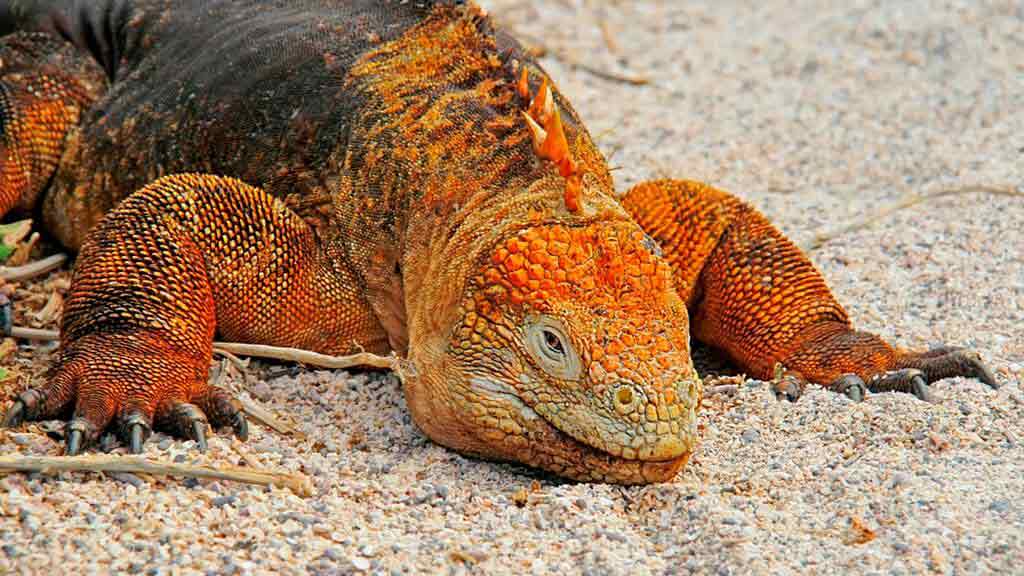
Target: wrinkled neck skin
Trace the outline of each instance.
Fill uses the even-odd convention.
[[[401,373],[408,406],[418,426],[433,440],[459,451],[488,458],[521,462],[579,480],[643,483],[668,480],[684,465],[690,452],[660,462],[620,458],[572,439],[525,405],[515,389],[526,373],[517,334],[504,334],[504,346],[481,346],[485,358],[469,359],[452,351],[462,345],[456,332],[497,244],[528,228],[559,224],[569,228],[608,224],[640,231],[613,196],[612,182],[605,162],[567,102],[555,92],[555,101],[563,111],[568,144],[583,173],[582,209],[570,213],[565,204],[565,181],[553,164],[538,157],[521,113],[529,104],[516,90],[517,68],[525,65],[532,71],[531,93],[535,93],[542,73],[534,64],[501,51],[473,4],[458,8],[441,8],[414,31],[364,57],[351,75],[349,89],[361,94],[363,103],[350,135],[335,216],[341,236],[351,248],[347,258],[362,275],[369,299],[397,352],[408,356]],[[699,403],[699,389],[690,384],[688,345],[684,342],[688,401],[691,415]],[[681,323],[685,329],[685,306],[679,305]]]

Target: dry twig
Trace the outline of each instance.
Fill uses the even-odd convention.
[[[296,495],[303,497],[313,496],[313,487],[308,477],[299,473],[288,473],[236,467],[220,467],[179,464],[156,461],[140,456],[88,455],[70,457],[26,456],[0,456],[0,472],[35,472],[80,471],[145,474],[159,476],[178,476],[232,481],[265,486],[269,485],[291,489]]]
[[[214,353],[227,356],[232,355],[256,357],[301,363],[329,369],[346,369],[359,367],[378,368],[398,371],[399,359],[394,356],[381,356],[365,352],[344,356],[332,356],[300,349],[250,344],[213,342]],[[22,339],[42,341],[59,341],[59,333],[56,331],[13,326],[10,336]]]
[[[0,266],[0,280],[8,282],[22,282],[42,275],[61,267],[68,258],[66,254],[61,253],[52,255],[47,257],[24,265],[11,267],[4,266]]]
[[[936,193],[927,195],[913,194],[891,205],[863,218],[832,230],[816,234],[813,239],[800,248],[805,252],[811,252],[820,248],[826,243],[847,233],[865,228],[894,213],[921,203],[945,197],[974,193],[984,193],[994,195],[1024,198],[1024,191],[1009,186],[1005,187],[979,185],[944,190]]]
[[[249,356],[301,363],[329,369],[345,369],[359,367],[365,367],[397,370],[398,358],[394,356],[381,356],[364,352],[345,356],[332,356],[299,349],[250,344],[214,342],[214,353],[226,352],[240,356]]]
[[[281,434],[289,435],[299,439],[304,439],[305,435],[301,430],[277,418],[275,414],[247,396],[241,395],[237,395],[235,398],[246,415],[256,422],[273,430]]]

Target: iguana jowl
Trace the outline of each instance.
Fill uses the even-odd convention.
[[[0,1],[0,103],[0,212],[38,209],[48,230],[71,249],[80,249],[62,322],[63,344],[47,385],[21,393],[8,412],[7,422],[68,416],[68,453],[76,453],[113,426],[136,452],[153,427],[204,442],[207,422],[245,433],[245,421],[229,396],[206,381],[213,337],[341,354],[361,349],[407,355],[410,369],[402,384],[415,422],[435,441],[471,455],[524,462],[571,478],[632,483],[667,480],[679,470],[694,448],[702,387],[690,360],[690,335],[724,351],[751,376],[767,379],[779,363],[793,382],[815,382],[860,398],[867,390],[897,389],[927,396],[927,382],[955,375],[995,380],[973,352],[951,348],[915,353],[895,349],[874,335],[857,332],[810,262],[756,211],[729,194],[695,182],[668,180],[641,184],[617,201],[608,167],[577,116],[542,69],[471,2],[388,0],[259,1],[139,0]]]

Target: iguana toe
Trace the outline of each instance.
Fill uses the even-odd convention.
[[[120,419],[119,426],[120,434],[122,438],[127,444],[132,454],[142,454],[143,444],[151,433],[152,429],[150,421],[143,411],[134,410],[125,413]]]
[[[855,374],[845,374],[833,382],[828,388],[842,393],[855,402],[860,402],[865,399],[867,388],[863,380]]]

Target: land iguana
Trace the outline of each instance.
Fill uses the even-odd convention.
[[[532,56],[472,2],[391,0],[9,0],[0,7],[0,214],[33,210],[52,236],[78,254],[62,320],[60,354],[44,385],[18,394],[4,420],[11,427],[28,420],[67,418],[66,454],[76,454],[111,429],[137,454],[152,429],[206,443],[207,426],[230,426],[244,438],[247,424],[231,396],[208,383],[212,338],[294,347],[332,354],[393,352],[407,359],[402,385],[414,422],[434,441],[469,455],[523,463],[578,480],[640,483],[670,480],[694,451],[703,386],[691,362],[690,337],[723,352],[748,375],[768,380],[779,367],[790,383],[817,383],[860,400],[869,391],[897,390],[927,397],[929,382],[958,375],[997,384],[976,353],[955,347],[914,353],[893,347],[875,335],[857,331],[809,260],[756,210],[729,194],[695,181],[648,181],[617,197],[608,166],[574,110]]]

